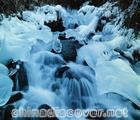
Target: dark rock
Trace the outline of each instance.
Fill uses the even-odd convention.
[[[134,103],[132,103],[133,108],[137,110],[140,110],[140,107],[138,106]]]
[[[49,27],[50,27],[52,32],[57,32],[55,31],[63,32],[65,29],[64,25],[63,27],[63,22],[62,18],[58,18],[57,21],[48,22],[48,24],[45,20],[44,25],[45,25]]]
[[[51,52],[55,54],[58,54],[58,52],[57,52],[52,48]],[[60,53],[61,55],[61,52]]]
[[[54,83],[51,87],[52,91],[54,92],[60,89],[60,87],[58,83]]]
[[[92,39],[92,37],[96,34],[92,33],[89,33],[87,37],[87,39],[90,39],[88,40]]]
[[[7,65],[7,66],[9,69],[10,73],[8,74],[10,74],[10,78],[12,79],[14,84],[13,91],[17,91],[28,90],[29,84],[28,85],[28,80],[26,70],[24,66],[24,62],[20,61],[21,60],[15,61],[11,60]]]
[[[83,63],[83,65],[88,66],[87,62],[84,60]]]
[[[55,73],[55,77],[61,78],[63,76],[64,72],[68,70],[69,69],[71,69],[67,66],[63,66],[65,67],[58,67],[58,68]]]
[[[7,103],[5,104],[11,104],[18,101],[19,99],[20,101],[23,97],[23,94],[19,92],[15,94],[11,96],[11,97]]]
[[[79,9],[82,5],[84,2],[89,1],[87,0],[56,0],[59,2],[57,3],[63,6],[63,7],[67,7],[73,9]]]
[[[118,4],[120,8],[124,10],[128,8],[132,3],[133,0],[126,0],[128,1],[124,0],[118,0]]]
[[[67,29],[75,29],[79,26],[76,22],[75,24],[69,24]]]
[[[70,40],[63,40],[61,41],[62,45],[62,55],[65,61],[75,61],[76,59],[77,54],[77,50],[80,46],[79,42]]]
[[[39,106],[38,110],[43,110],[41,113],[42,116],[44,116],[44,117],[41,117],[36,120],[58,120],[58,118],[56,117],[54,110],[48,105],[47,104],[43,104]],[[52,114],[51,114],[51,117],[46,114],[48,110],[50,114],[50,110]],[[45,110],[45,111],[44,110]]]
[[[113,51],[115,51],[118,52],[121,56],[127,60],[132,64],[134,64],[134,60],[123,51],[117,48]]]
[[[61,34],[63,35],[59,35],[59,39],[61,39],[61,41],[60,41],[62,45],[62,55],[64,59],[64,60],[68,62],[69,61],[75,61],[76,59],[77,53],[77,49],[78,49],[83,46],[83,45],[79,43],[79,41],[74,38],[76,37],[71,37],[67,38],[66,39],[65,34]]]
[[[67,38],[66,37],[66,33],[63,33],[59,34],[59,35],[58,39],[61,40],[66,40]]]
[[[72,79],[78,80],[81,78],[75,74],[74,75],[74,71],[73,73],[70,69],[70,71],[66,71],[66,77],[70,79],[68,80],[74,80]]]
[[[132,55],[134,59],[135,63],[140,61],[140,49],[137,49],[133,51]]]
[[[115,17],[113,15],[109,17],[102,16],[99,20],[96,30],[96,32],[102,32],[103,28],[104,27],[106,23],[111,22],[111,20]]]
[[[13,108],[14,110],[14,106],[12,105],[7,105],[9,106],[5,106],[1,112],[2,113],[1,120],[12,120],[12,113],[11,115]]]
[[[104,4],[107,0],[90,0],[89,4],[92,5],[99,7],[100,6]]]
[[[75,79],[79,79],[79,75],[78,77],[73,71],[71,71],[70,67],[66,66],[62,66],[64,67],[58,67],[55,73],[55,77],[60,78],[62,78],[65,72],[65,77],[69,78],[71,80],[75,78]]]
[[[117,53],[120,53],[121,56],[128,60],[131,64],[135,64],[140,61],[140,49],[135,49],[132,53],[132,57],[134,58],[132,58],[129,56],[123,51],[117,48],[113,51],[119,52]]]
[[[126,26],[130,28],[133,28],[134,29],[136,34],[138,34],[138,33],[140,30],[140,9],[138,10],[136,10],[134,14],[132,16],[128,16],[125,21],[124,24]]]

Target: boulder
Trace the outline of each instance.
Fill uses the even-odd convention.
[[[15,91],[17,91],[28,90],[29,84],[28,85],[28,80],[26,70],[24,66],[24,62],[20,61],[21,60],[15,61],[11,60],[7,65],[8,69],[9,67],[10,73],[10,77],[13,81],[14,84],[13,89]]]
[[[71,38],[66,40],[61,40],[62,46],[62,55],[65,61],[75,61],[77,56],[77,49],[78,49],[83,45],[81,44],[76,40],[71,40]]]
[[[139,30],[140,32],[140,9],[138,10],[136,10],[134,14],[133,12],[133,14],[130,18],[130,16],[126,19],[124,24],[128,27],[133,28],[137,34]]]
[[[63,76],[64,72],[68,70],[69,69],[71,69],[67,66],[63,66],[65,67],[58,67],[55,73],[55,77],[60,78]]]
[[[19,92],[14,94],[10,97],[10,98],[8,102],[5,104],[13,104],[13,103],[18,101],[22,99],[23,98],[23,94]]]
[[[5,106],[0,112],[0,119],[3,120],[12,120],[12,111],[14,108],[14,106],[12,105],[7,105],[9,106]]]
[[[64,25],[63,27],[63,22],[62,18],[58,18],[57,21],[48,22],[48,24],[45,20],[44,25],[45,25],[49,27],[50,27],[52,32],[57,32],[55,31],[63,32],[65,29]]]

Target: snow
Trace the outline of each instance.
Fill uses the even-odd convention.
[[[5,105],[8,101],[12,94],[12,90],[13,84],[12,80],[8,77],[8,70],[4,65],[0,64],[0,106],[1,106]]]
[[[123,61],[124,60],[118,59],[116,59],[111,61],[99,62],[96,66],[95,70],[96,76],[96,80],[98,88],[98,90],[100,94],[109,93],[113,92],[114,93],[119,94],[127,98],[132,101],[137,105],[140,106],[139,102],[140,100],[140,76],[137,75],[128,64]]]
[[[99,42],[93,42],[92,44],[88,45],[86,45],[78,50],[78,52],[77,63],[81,63],[85,60],[90,67],[94,69],[95,65],[96,65],[97,61],[105,61],[110,59],[112,54],[111,50],[103,43]]]

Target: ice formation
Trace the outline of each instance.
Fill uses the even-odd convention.
[[[12,80],[8,77],[8,71],[9,73],[8,68],[7,69],[4,65],[0,64],[0,106],[1,106],[5,105],[8,101],[12,94],[12,90],[13,84]]]

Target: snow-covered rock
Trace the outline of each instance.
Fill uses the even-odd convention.
[[[4,65],[0,64],[0,106],[1,106],[5,105],[8,101],[12,94],[12,90],[13,84],[12,80],[8,77],[8,70]]]
[[[89,66],[94,69],[95,65],[96,65],[97,61],[103,61],[110,60],[112,53],[110,49],[103,43],[97,42],[93,42],[92,44],[83,46],[83,47],[78,50],[78,54],[77,61],[78,63],[82,63],[82,62],[86,61]]]
[[[116,60],[109,61],[99,62],[96,66],[95,70],[96,78],[97,87],[99,94],[112,93],[116,93],[121,95],[125,97],[133,102],[137,105],[140,106],[140,76],[137,75],[132,69],[129,64],[125,63],[123,60],[119,59],[114,59]]]

